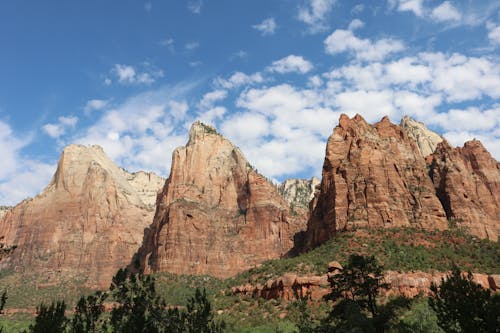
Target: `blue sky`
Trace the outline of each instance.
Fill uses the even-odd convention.
[[[376,1],[308,0],[213,0],[31,1],[2,1],[0,10],[0,204],[14,204],[39,192],[50,180],[63,147],[71,143],[100,144],[115,162],[131,171],[146,170],[168,176],[173,148],[186,143],[190,124],[197,119],[210,123],[242,149],[249,160],[263,174],[278,181],[293,177],[320,176],[326,141],[341,113],[361,114],[372,123],[387,115],[397,123],[405,113],[423,122],[457,146],[473,138],[479,138],[496,158],[500,158],[500,5],[498,1],[385,0]]]

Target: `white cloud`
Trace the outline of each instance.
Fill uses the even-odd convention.
[[[78,117],[74,116],[70,116],[66,117],[67,116],[63,116],[59,117],[59,122],[63,125],[67,127],[74,127],[78,121]]]
[[[496,25],[490,22],[488,22],[486,26],[487,26],[488,32],[488,38],[491,44],[496,45],[500,45],[500,25]]]
[[[356,15],[356,14],[360,14],[365,8],[366,7],[362,4],[358,4],[354,6],[351,10],[351,14]]]
[[[251,26],[255,29],[261,32],[262,35],[265,36],[274,34],[277,27],[276,23],[274,18],[271,17],[264,20],[261,23]]]
[[[150,12],[152,9],[152,3],[149,1],[144,4],[144,9],[148,12]]]
[[[461,20],[462,17],[460,13],[457,8],[452,5],[449,1],[444,1],[443,3],[432,10],[431,14],[431,18],[437,21],[443,22],[444,21],[457,21]]]
[[[389,55],[404,50],[404,45],[401,41],[392,39],[384,38],[373,42],[368,39],[357,38],[352,31],[338,29],[326,38],[324,42],[325,50],[327,53],[332,55],[344,52],[353,53],[358,60],[372,61],[381,60]]]
[[[203,0],[190,0],[188,3],[188,10],[195,14],[200,14],[203,4]]]
[[[198,118],[203,122],[207,124],[214,125],[214,127],[217,121],[222,119],[227,113],[227,109],[224,107],[220,106],[216,106],[202,112],[198,115]]]
[[[0,156],[2,156],[2,168],[0,168],[0,205],[15,205],[25,198],[36,195],[45,186],[49,183],[51,176],[55,170],[54,165],[49,164],[30,159],[22,154],[22,149],[31,142],[31,138],[22,138],[15,136],[11,128],[7,123],[0,121]]]
[[[348,27],[348,30],[352,30],[351,31],[359,29],[363,27],[364,26],[364,22],[358,19],[355,19],[351,21]]]
[[[418,56],[422,59],[422,64],[431,68],[433,79],[431,83],[431,88],[445,93],[449,102],[456,102],[479,99],[483,96],[488,96],[494,98],[500,98],[500,67],[498,63],[486,58],[468,57],[459,54],[447,55],[440,53],[424,53]]]
[[[50,124],[50,123],[42,126],[43,131],[51,137],[54,138],[58,138],[62,135],[63,135],[65,131],[63,127],[61,125],[57,124]]]
[[[102,110],[104,108],[108,105],[109,101],[100,99],[92,99],[88,101],[87,102],[84,108],[84,112],[87,116],[88,115],[94,111]]]
[[[176,147],[185,143],[186,139],[185,123],[191,121],[187,118],[188,106],[183,99],[184,94],[191,90],[197,83],[188,83],[172,87],[168,86],[138,94],[129,98],[115,107],[105,109],[95,123],[73,138],[74,142],[85,144],[97,144],[102,146],[109,157],[119,165],[131,170],[151,170],[163,175],[167,174],[171,160],[171,153]]]
[[[215,78],[214,82],[216,86],[226,89],[230,89],[237,88],[244,85],[249,85],[257,83],[261,83],[264,82],[264,78],[261,73],[258,72],[250,75],[240,72],[236,72],[227,79],[219,78]]]
[[[202,98],[198,104],[198,108],[203,109],[208,109],[212,108],[215,102],[220,101],[226,98],[227,96],[227,91],[222,89],[218,89],[220,90],[215,90],[205,94]]]
[[[314,33],[323,31],[328,28],[327,16],[331,11],[336,1],[334,0],[306,0],[303,6],[299,7],[298,18],[301,21],[309,25],[310,32]]]
[[[273,62],[271,66],[268,69],[273,72],[282,73],[280,74],[294,72],[304,74],[312,70],[313,66],[310,62],[306,60],[301,56],[293,55],[289,55],[289,56]]]
[[[146,62],[147,63],[143,63],[144,70],[142,72],[138,72],[134,67],[129,65],[115,64],[113,71],[116,75],[119,83],[124,84],[151,84],[155,82],[158,78],[162,78],[164,76],[163,71],[159,70],[154,66]]]
[[[67,129],[74,128],[74,127],[78,121],[78,117],[74,116],[62,116],[58,118],[58,123],[49,123],[42,126],[43,131],[51,137],[57,139],[58,139],[63,135],[65,134]]]
[[[423,0],[388,0],[389,7],[392,8],[396,8],[397,10],[402,12],[409,11],[413,12],[416,16],[423,16],[424,12],[423,4]]]

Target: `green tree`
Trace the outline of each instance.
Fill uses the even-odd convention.
[[[4,308],[8,297],[7,296],[7,292],[8,291],[4,290],[0,298],[0,314],[3,314],[3,310]],[[4,329],[1,325],[0,327],[0,333],[3,333],[4,331]]]
[[[185,332],[190,333],[223,333],[225,326],[225,322],[218,322],[214,320],[211,305],[206,295],[206,290],[196,289],[194,297],[189,298],[186,307],[186,312],[183,313],[182,317],[185,327]]]
[[[441,279],[440,285],[432,284],[431,289],[432,294],[429,299],[429,303],[437,315],[439,326],[446,332],[500,332],[500,296],[496,295],[492,296],[490,291],[481,287],[480,285],[474,282],[472,274],[468,271],[467,275],[463,275],[458,267],[454,266],[451,272],[446,279]]]
[[[159,332],[163,332],[167,321],[179,321],[181,318],[174,316],[179,312],[168,311],[165,302],[156,294],[155,281],[153,277],[139,273],[129,275],[127,271],[120,269],[113,278],[110,291],[115,301],[120,304],[111,311],[110,325],[113,332],[127,333],[148,332],[154,333]]]
[[[101,315],[105,309],[103,304],[107,297],[107,293],[97,291],[97,292],[86,297],[82,296],[76,306],[74,315],[71,322],[71,333],[88,333],[101,332],[106,330],[105,323],[100,320]]]
[[[42,303],[37,307],[37,315],[35,319],[35,323],[29,326],[29,331],[33,333],[45,333],[49,332],[54,333],[60,333],[64,332],[66,327],[67,319],[65,315],[66,305],[64,301],[56,301],[58,302],[53,302],[48,306]]]
[[[403,297],[392,300],[384,304],[379,304],[376,299],[381,291],[388,288],[388,284],[384,282],[383,267],[379,265],[374,256],[363,256],[354,254],[349,257],[349,261],[345,268],[338,274],[328,277],[333,292],[324,297],[327,300],[335,301],[335,305],[323,323],[321,331],[328,332],[384,332],[389,326],[391,322],[397,315],[398,311],[410,305],[410,300]]]

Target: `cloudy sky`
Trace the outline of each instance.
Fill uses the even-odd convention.
[[[131,171],[146,170],[168,176],[172,150],[186,143],[189,126],[196,118],[211,124],[241,148],[249,160],[263,174],[278,181],[293,177],[320,176],[326,140],[342,112],[352,116],[359,113],[372,123],[387,115],[396,123],[406,114],[422,121],[456,145],[473,138],[480,139],[496,158],[500,160],[500,2],[493,0],[442,1],[438,0],[238,0],[210,0],[36,1],[2,1],[0,9],[0,204],[12,205],[39,192],[49,181],[62,148],[69,143],[100,144],[116,163]]]

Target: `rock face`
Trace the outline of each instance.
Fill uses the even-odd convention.
[[[171,172],[157,202],[157,208],[153,224],[145,233],[143,245],[134,260],[134,264],[139,264],[141,269],[147,272],[156,271],[166,271],[179,274],[206,274],[224,278],[245,270],[267,259],[278,258],[286,254],[293,247],[293,235],[305,226],[305,222],[294,222],[289,213],[290,208],[275,186],[251,168],[239,149],[217,133],[213,128],[196,121],[191,128],[187,145],[176,149],[173,153]]]
[[[0,221],[2,218],[12,207],[4,206],[0,206]]]
[[[18,246],[11,255],[2,263],[2,267],[25,273],[40,273],[87,279],[88,286],[107,287],[113,275],[118,269],[127,265],[141,243],[143,231],[153,220],[154,210],[148,200],[150,193],[160,190],[158,176],[140,173],[132,175],[114,165],[99,146],[91,146],[69,145],[62,153],[56,172],[47,188],[34,198],[24,201],[8,212],[0,223],[0,237],[4,237],[6,244]]]
[[[280,185],[279,189],[283,196],[288,201],[292,208],[297,208],[308,209],[310,201],[314,198],[315,188],[320,184],[320,180],[315,177],[310,178],[312,179],[287,179]]]
[[[443,141],[442,137],[436,133],[428,129],[424,124],[413,119],[407,116],[402,118],[400,123],[400,127],[404,130],[408,137],[416,142],[419,149],[423,157],[425,157],[431,154],[435,151],[438,144]]]
[[[430,161],[430,173],[438,196],[445,210],[447,216],[451,221],[467,228],[472,234],[482,238],[488,238],[492,240],[497,240],[500,233],[500,164],[490,155],[479,141],[474,140],[465,143],[463,148],[452,148],[446,141],[439,144],[435,153],[429,157]]]
[[[324,242],[338,231],[362,227],[378,228],[383,227],[411,226],[434,229],[445,229],[447,225],[446,215],[440,202],[435,194],[433,184],[427,173],[426,165],[416,145],[399,126],[392,124],[386,116],[375,125],[368,124],[361,116],[357,115],[351,119],[346,115],[342,115],[338,125],[328,140],[319,194],[313,201],[317,201],[308,224],[306,239],[306,248],[311,248]]]
[[[313,300],[320,300],[331,291],[328,279],[329,274],[300,276],[293,273],[287,273],[280,277],[268,280],[265,284],[247,284],[231,288],[234,295],[244,295],[269,299],[295,300],[297,295],[300,297],[308,297]],[[431,273],[418,271],[414,272],[402,272],[388,271],[384,273],[384,280],[388,285],[388,289],[383,292],[383,296],[404,296],[412,298],[420,294],[431,295],[430,287],[432,283],[439,285],[442,278],[446,278],[449,273],[439,272],[433,272]],[[473,273],[473,282],[480,284],[484,289],[498,290],[498,275],[493,275],[489,276],[485,274]]]

